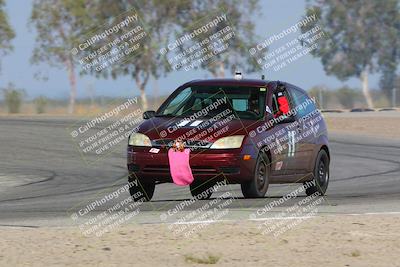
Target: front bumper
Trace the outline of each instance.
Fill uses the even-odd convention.
[[[208,149],[192,151],[189,160],[193,175],[196,180],[213,180],[217,181],[226,180],[230,183],[242,183],[252,179],[256,162],[257,153],[251,151],[251,147],[244,146],[243,148],[239,149],[216,150]],[[167,152],[167,148],[160,148],[159,153],[149,153],[150,147],[138,147],[128,146],[127,153],[127,166],[130,174],[140,178],[142,182],[172,182],[172,178],[170,174],[169,164]],[[251,160],[243,160],[244,154],[251,155]]]

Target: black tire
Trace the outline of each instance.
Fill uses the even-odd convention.
[[[190,185],[190,187],[191,195],[197,199],[202,200],[206,200],[210,198],[213,192],[212,188],[214,185],[215,184],[208,181],[198,181],[194,180]]]
[[[329,175],[330,177],[329,167],[330,161],[326,151],[324,150],[320,150],[317,156],[314,168],[313,177],[313,181],[304,183],[305,189],[306,187],[306,192],[307,196],[309,196],[315,193],[316,193],[321,196],[325,195],[329,182]]]
[[[132,184],[129,188],[130,194],[134,201],[138,201],[140,200],[145,201],[149,201],[152,199],[155,189],[155,182],[145,183],[136,178],[132,178],[130,177],[128,181]],[[137,186],[136,186],[134,182],[136,179],[137,181]]]
[[[254,174],[251,181],[241,184],[241,189],[243,194],[245,198],[260,198],[264,197],[267,191],[269,186],[270,168],[270,162],[267,156],[263,155],[259,155],[257,161],[254,171]]]

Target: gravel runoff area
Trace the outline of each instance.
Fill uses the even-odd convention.
[[[400,112],[396,111],[390,111],[388,112],[369,112],[355,113],[351,112],[341,113],[324,113],[324,117],[330,132],[349,134],[353,134],[374,137],[381,138],[400,139]]]
[[[202,266],[206,265],[227,266],[294,266],[298,267],[319,266],[400,266],[400,214],[388,214],[384,215],[351,215],[321,216],[306,218],[295,225],[289,219],[280,225],[293,225],[276,235],[266,230],[269,225],[280,221],[254,221],[226,222],[204,225],[201,230],[186,238],[178,237],[169,229],[167,224],[125,225],[99,237],[84,237],[77,227],[54,228],[18,228],[0,227],[0,266]]]

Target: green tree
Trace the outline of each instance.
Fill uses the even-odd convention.
[[[34,0],[30,22],[34,27],[37,32],[36,43],[31,60],[32,63],[37,64],[45,62],[54,67],[61,68],[65,68],[68,74],[70,89],[69,105],[68,112],[73,114],[75,105],[76,93],[76,81],[75,64],[70,50],[76,42],[81,33],[82,27],[82,23],[86,18],[85,14],[86,10],[85,1],[81,0]]]
[[[355,102],[361,95],[358,94],[357,90],[345,86],[340,88],[336,91],[336,95],[339,102],[344,108],[349,109],[354,108],[354,104]]]
[[[156,0],[148,1],[142,0],[136,1],[132,0],[122,1],[105,0],[101,1],[96,0],[86,2],[90,9],[89,19],[82,25],[86,32],[82,37],[86,38],[90,38],[90,33],[101,32],[121,21],[120,15],[133,8],[137,10],[138,14],[148,36],[141,41],[140,53],[128,58],[117,63],[98,72],[93,68],[82,70],[81,73],[94,75],[98,77],[111,78],[115,79],[120,76],[131,76],[140,92],[142,109],[146,110],[148,106],[145,89],[151,76],[158,78],[161,73],[168,72],[167,66],[161,59],[159,50],[162,46],[162,37],[173,18],[172,14],[177,14],[182,1],[162,1]],[[113,41],[116,37],[121,35],[121,32],[116,35],[112,34],[87,48],[84,53],[87,55],[94,52],[104,45]]]
[[[40,96],[36,98],[35,99],[34,101],[35,105],[37,114],[41,114],[45,112],[47,104],[48,104],[48,99],[44,96]]]
[[[249,55],[248,48],[254,45],[254,26],[250,20],[253,16],[245,15],[255,12],[257,0],[245,1],[226,0],[220,1],[212,0],[202,1],[174,0],[170,1],[154,0],[134,0],[118,1],[106,0],[100,1],[90,1],[91,13],[90,11],[91,24],[101,25],[105,22],[115,22],[114,18],[133,7],[139,12],[140,18],[144,24],[146,32],[151,36],[142,42],[143,47],[138,54],[111,67],[98,72],[92,69],[84,71],[97,76],[117,78],[116,77],[129,75],[133,78],[140,92],[142,105],[144,109],[148,107],[145,89],[150,77],[158,77],[166,74],[172,70],[165,57],[160,53],[160,49],[166,47],[169,42],[178,36],[200,19],[209,15],[211,10],[221,9],[228,12],[227,16],[235,28],[237,35],[230,44],[229,52],[217,57],[216,64],[204,64],[199,67],[209,70],[215,76],[223,76],[226,68],[236,69],[241,68],[254,71],[257,66],[255,61]],[[92,52],[99,48],[101,44],[91,47]],[[114,37],[110,36],[106,41],[110,41]]]
[[[393,49],[397,50],[400,45],[400,25],[399,4],[398,0],[373,1],[349,0],[338,1],[322,0],[308,2],[306,13],[307,15],[316,14],[319,19],[302,27],[302,33],[306,32],[316,25],[320,25],[327,38],[322,38],[319,42],[317,48],[310,52],[315,56],[320,58],[325,70],[328,75],[334,75],[341,80],[345,80],[351,77],[359,77],[362,83],[362,90],[367,103],[370,108],[374,107],[368,84],[368,76],[370,73],[382,71],[384,67],[390,64],[398,64],[400,53],[393,53]]]
[[[396,71],[397,67],[394,63],[389,65],[383,67],[383,68],[381,77],[379,83],[380,88],[383,93],[389,102],[392,100],[392,92],[393,88],[396,88],[396,84],[397,76]]]
[[[13,83],[9,83],[7,87],[2,89],[3,93],[4,100],[8,108],[8,112],[11,113],[19,113],[23,98],[25,95],[25,91],[21,89],[16,88],[14,84]]]
[[[254,32],[255,26],[253,20],[259,13],[259,7],[258,0],[243,1],[233,0],[192,0],[189,5],[185,16],[176,17],[179,25],[184,29],[192,29],[199,26],[196,22],[208,17],[218,11],[216,14],[226,13],[229,25],[233,28],[235,36],[226,42],[229,46],[226,52],[215,55],[212,63],[205,61],[199,67],[208,71],[215,77],[224,77],[227,69],[232,75],[236,70],[240,70],[245,73],[250,73],[260,69],[259,66],[249,53],[249,49],[257,44],[257,37]],[[205,34],[209,36],[221,30],[225,26],[216,27]],[[203,40],[204,35],[198,35],[193,40],[199,42]],[[180,34],[180,30],[176,33]]]
[[[391,95],[391,91],[394,87],[395,86],[396,74],[396,68],[385,67],[382,71],[382,74],[379,83],[380,88],[387,98],[390,99]]]
[[[4,0],[0,0],[0,58],[4,56],[11,51],[12,51],[13,47],[11,43],[11,41],[15,36],[15,34],[8,21],[8,18],[5,12],[4,8],[5,4]]]
[[[397,107],[399,105],[400,101],[400,75],[396,75],[395,80],[393,86],[394,90],[395,88],[395,93],[394,98],[393,100],[392,97],[393,95],[389,98],[392,100],[391,103],[391,104],[395,104],[393,106]],[[393,92],[391,93],[393,94]]]

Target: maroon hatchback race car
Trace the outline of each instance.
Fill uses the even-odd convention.
[[[304,183],[307,195],[315,194],[324,195],[328,185],[330,156],[326,125],[314,102],[304,90],[286,82],[245,79],[214,79],[191,81],[181,86],[170,95],[157,111],[146,111],[143,115],[144,121],[130,134],[127,151],[127,165],[129,172],[129,182],[138,185],[130,187],[130,192],[133,197],[142,196],[149,201],[152,197],[157,183],[172,182],[168,150],[173,148],[176,142],[181,142],[185,147],[190,149],[189,165],[194,179],[190,186],[191,194],[201,199],[208,199],[211,195],[213,186],[219,181],[225,181],[232,184],[240,184],[244,198],[255,198],[264,197],[270,183]]]

